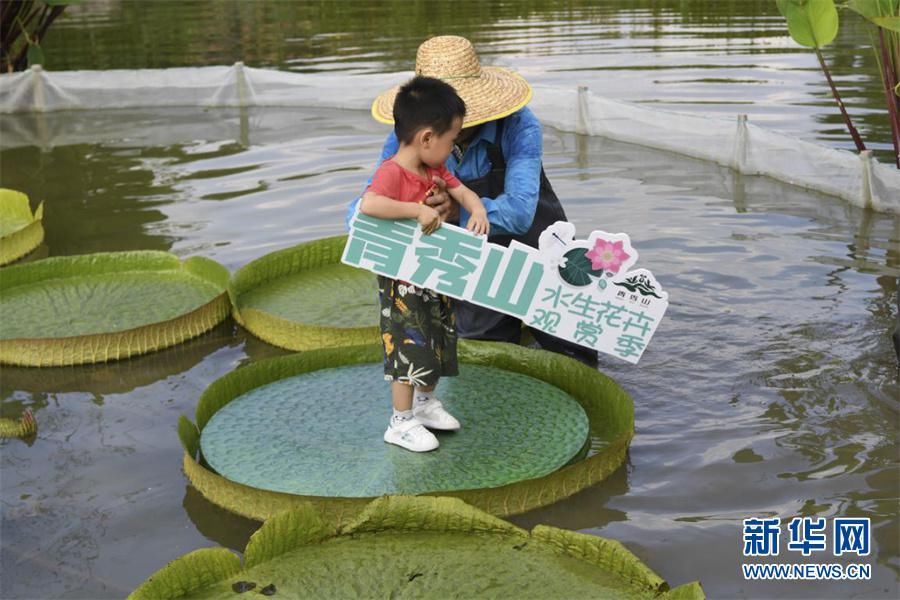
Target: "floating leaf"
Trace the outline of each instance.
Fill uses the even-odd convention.
[[[494,367],[460,364],[460,377],[441,383],[441,395],[452,403],[450,409],[468,428],[462,433],[442,438],[439,453],[425,457],[382,444],[373,447],[371,433],[383,430],[385,412],[376,401],[358,407],[351,422],[341,418],[341,403],[324,407],[319,400],[324,397],[363,398],[372,393],[372,382],[384,376],[381,362],[322,369],[282,379],[250,390],[217,411],[203,429],[201,440],[202,456],[215,471],[234,482],[257,489],[319,497],[369,498],[389,494],[428,494],[505,485],[550,475],[569,463],[582,450],[588,437],[589,417],[576,400],[559,388],[534,377]],[[495,387],[494,402],[504,405],[504,413],[492,416],[489,428],[481,429],[485,418],[483,399],[485,381]],[[302,456],[297,456],[297,439],[302,439]],[[345,440],[336,449],[333,439]],[[417,473],[409,478],[403,473]]]
[[[183,262],[170,253],[154,251],[132,251],[57,257],[4,268],[0,284],[0,313],[17,317],[5,320],[0,337],[0,363],[33,366],[70,365],[120,359],[170,346],[204,333],[226,318],[230,307],[225,291],[229,272],[222,266],[204,257],[193,257]]]
[[[180,598],[227,598],[251,588],[251,582],[278,581],[279,595],[288,598],[377,598],[400,597],[436,598],[529,597],[538,589],[542,598],[609,598],[663,600],[672,598],[698,600],[705,597],[697,582],[670,590],[666,582],[617,541],[540,525],[530,533],[453,498],[393,496],[376,499],[367,505],[358,519],[324,540],[313,539],[229,575],[197,573],[208,584],[202,587],[192,585],[182,592],[181,581],[170,582],[176,572],[183,581],[194,569],[204,569],[205,564],[184,564],[184,558],[178,558],[147,581],[155,582],[156,600]],[[285,528],[272,528],[268,520],[253,536],[271,547],[287,546],[275,538],[291,535]],[[317,518],[308,505],[295,509],[301,523]],[[150,597],[146,582],[129,598]],[[258,591],[266,596],[276,591],[273,583]]]
[[[149,578],[128,596],[128,600],[156,600],[180,598],[238,574],[241,569],[241,561],[235,554],[224,548],[202,548],[191,552],[171,562]]]
[[[337,236],[301,244],[260,257],[236,271],[229,287],[235,307],[233,313],[236,320],[253,334],[271,344],[292,350],[304,350],[372,342],[379,340],[377,290],[376,280],[371,272],[343,265],[340,261],[347,237]]]
[[[813,48],[820,48],[830,43],[835,37],[838,31],[839,21],[838,13],[833,0],[776,0],[779,11],[786,18],[791,37],[800,45]]]
[[[44,231],[41,223],[43,214],[43,202],[39,205],[37,210],[32,214],[28,197],[24,194],[14,190],[0,188],[0,265],[4,265],[19,259],[38,247],[44,238]]]
[[[590,285],[592,280],[591,276],[600,277],[603,273],[603,269],[593,269],[591,260],[587,256],[588,249],[578,247],[565,253],[566,263],[565,267],[560,267],[559,272],[562,279],[572,285],[581,287]]]
[[[572,396],[587,413],[592,439],[598,442],[587,457],[578,457],[566,466],[546,476],[498,487],[463,490],[448,493],[495,515],[502,516],[519,513],[555,502],[602,480],[622,464],[633,430],[633,402],[627,393],[611,379],[596,370],[559,354],[527,349],[512,345],[462,340],[460,344],[460,363],[488,366],[530,376],[550,384]],[[246,392],[303,373],[349,365],[380,362],[384,356],[381,344],[314,350],[256,362],[231,372],[210,385],[198,401],[195,420],[201,432],[218,411]],[[366,502],[361,498],[306,496],[274,492],[238,484],[217,474],[186,453],[183,458],[183,468],[193,486],[210,501],[240,515],[261,521],[302,504],[311,503],[337,523],[343,523],[357,515]]]

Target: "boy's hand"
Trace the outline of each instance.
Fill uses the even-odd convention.
[[[419,205],[419,210],[417,220],[424,234],[429,235],[439,228],[441,224],[441,218],[438,212],[433,208],[425,204]]]
[[[482,209],[471,214],[467,224],[467,229],[479,235],[485,235],[489,233],[490,226],[487,217],[486,211]]]

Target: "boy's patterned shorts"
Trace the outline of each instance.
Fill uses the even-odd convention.
[[[434,386],[441,377],[458,375],[457,350],[457,336],[455,328],[455,317],[451,299],[430,290],[420,288],[404,282],[378,275],[380,303],[380,324],[384,353],[384,367],[385,379],[418,386]]]

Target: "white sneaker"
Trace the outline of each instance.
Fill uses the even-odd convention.
[[[441,402],[437,398],[432,398],[418,405],[413,404],[413,412],[414,416],[421,424],[430,429],[443,430],[456,430],[460,429],[460,425],[459,421],[444,409]]]
[[[423,426],[422,422],[414,416],[397,424],[389,424],[384,436],[384,441],[401,447],[414,452],[426,452],[436,449],[439,445],[437,438]]]

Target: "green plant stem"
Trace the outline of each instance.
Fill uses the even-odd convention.
[[[12,62],[10,58],[12,53],[12,49],[23,32],[21,26],[17,27],[17,21],[21,23],[21,15],[29,15],[30,3],[26,2],[14,2],[12,3],[7,0],[0,0],[0,35],[0,59],[2,59],[4,67]]]
[[[60,5],[51,7],[48,12],[45,10],[38,22],[33,34],[34,41],[39,44],[44,37],[47,30],[52,23],[65,9],[67,5]],[[13,63],[14,70],[21,71],[27,69],[27,59],[28,43],[21,50]]]
[[[882,79],[884,87],[892,132],[892,139],[894,150],[896,167],[900,170],[900,99],[895,92],[897,86],[896,67],[893,63],[888,42],[885,36],[883,27],[878,28],[880,47],[882,58],[881,63],[883,75]]]
[[[833,95],[838,105],[845,123],[855,144],[858,151],[863,152],[866,148],[862,139],[853,124],[836,87],[833,82],[828,68],[821,53],[820,49],[816,46],[815,52],[830,87]]]
[[[27,28],[35,13],[31,13],[24,21],[19,17],[17,15],[16,22],[18,23],[21,34],[25,39],[27,44],[33,44],[32,38],[28,35]]]

